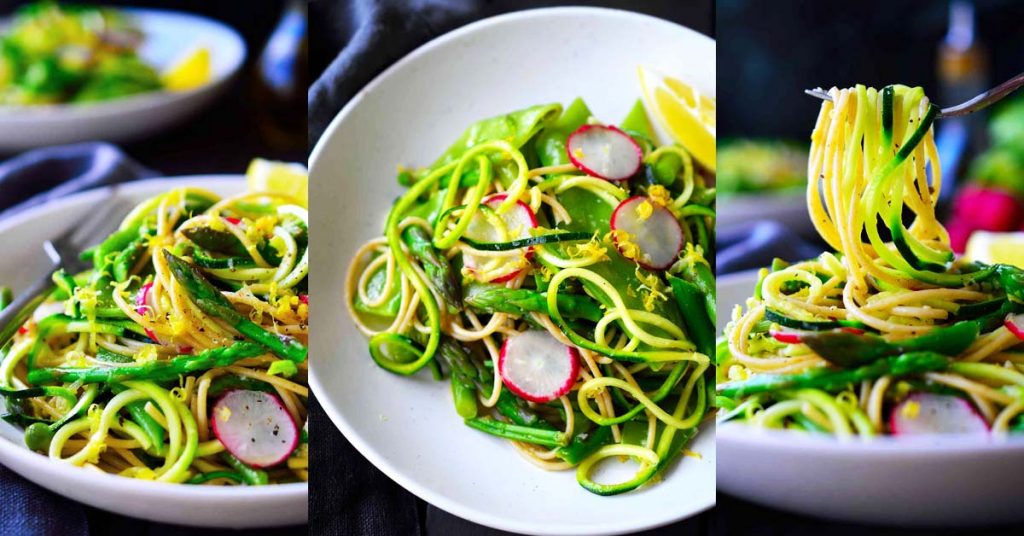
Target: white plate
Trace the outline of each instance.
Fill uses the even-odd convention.
[[[307,521],[307,484],[290,484],[256,487],[212,487],[179,485],[137,480],[87,470],[56,461],[27,449],[24,445],[22,430],[0,420],[0,463],[30,480],[57,493],[89,505],[121,514],[154,521],[204,527],[249,528],[301,524]],[[111,189],[100,189],[64,198],[0,221],[0,240],[5,246],[5,254],[0,257],[0,284],[11,286],[17,291],[30,285],[50,264],[41,247],[42,240],[53,237],[97,207],[109,201]],[[222,195],[237,193],[245,189],[243,176],[195,176],[142,181],[119,186],[117,195],[135,202],[183,185],[203,187]]]
[[[700,434],[693,447],[704,459],[685,458],[655,486],[615,497],[598,497],[578,486],[572,472],[548,473],[526,462],[508,443],[466,427],[453,410],[448,383],[435,382],[426,372],[410,378],[393,375],[373,364],[364,337],[354,328],[344,306],[344,273],[353,253],[364,241],[380,235],[389,207],[402,190],[395,181],[396,164],[428,165],[474,121],[538,103],[567,102],[581,95],[598,117],[618,122],[641,94],[636,72],[638,63],[691,79],[705,92],[715,94],[715,41],[675,24],[623,11],[581,8],[558,8],[520,12],[480,21],[436,39],[399,61],[363,89],[333,121],[311,156],[313,239],[311,277],[318,319],[312,327],[311,385],[330,418],[363,455],[399,484],[438,507],[475,522],[511,531],[541,534],[606,534],[628,532],[671,522],[709,508],[715,501],[713,428]]]
[[[149,9],[127,9],[145,34],[145,40],[139,52],[141,57],[161,72],[199,45],[209,47],[211,54],[212,80],[199,88],[182,92],[157,91],[96,103],[35,106],[0,106],[0,152],[14,152],[42,146],[97,140],[116,142],[134,141],[162,131],[191,117],[222,94],[245,60],[247,46],[237,32],[222,23],[191,14]]]
[[[950,436],[912,439],[883,437],[866,442],[856,441],[843,443],[830,438],[783,431],[759,430],[737,423],[727,423],[718,427],[717,446],[719,459],[717,473],[719,490],[764,505],[810,515],[847,521],[890,525],[948,527],[1006,523],[1024,520],[1019,498],[1024,482],[1024,439],[997,440]],[[719,331],[723,328],[730,310],[750,296],[756,283],[756,273],[747,272],[718,279]]]

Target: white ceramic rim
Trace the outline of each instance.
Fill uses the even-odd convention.
[[[99,473],[51,459],[0,437],[0,451],[14,459],[19,467],[11,470],[19,473],[30,472],[32,467],[45,464],[67,468],[67,480],[73,485],[99,489],[114,487],[143,496],[158,496],[162,500],[174,501],[178,499],[214,501],[253,499],[262,502],[275,499],[285,500],[308,496],[308,483],[293,483],[263,486],[227,487],[191,486],[133,479],[105,473]],[[46,204],[33,207],[0,221],[0,236],[26,221],[47,213],[52,213],[67,205],[104,200],[115,190],[123,191],[159,189],[186,185],[200,187],[233,186],[244,186],[244,176],[223,174],[169,177],[143,180],[98,188],[67,196]],[[188,524],[186,519],[181,524]]]
[[[66,103],[24,106],[0,106],[0,121],[20,121],[38,119],[50,119],[57,115],[72,118],[99,117],[122,114],[129,110],[145,109],[155,103],[172,103],[187,99],[193,95],[217,86],[235,77],[245,63],[248,53],[247,45],[239,33],[232,27],[218,20],[187,12],[154,8],[139,8],[108,6],[126,13],[150,16],[169,16],[193,19],[203,24],[214,26],[234,40],[241,52],[224,72],[214,73],[215,77],[198,87],[183,91],[173,92],[162,90],[146,92],[98,102],[73,104]]]
[[[400,59],[378,75],[355,95],[331,121],[312,151],[309,159],[312,170],[326,144],[324,140],[330,139],[342,121],[362,100],[364,95],[379,85],[394,72],[419,57],[428,54],[434,49],[465,34],[478,31],[489,26],[507,21],[566,14],[612,14],[616,16],[637,18],[646,21],[670,26],[678,31],[685,32],[713,41],[708,37],[689,28],[656,17],[618,9],[587,7],[555,7],[519,11],[486,18],[461,27],[431,40]],[[379,455],[345,419],[342,412],[326,398],[319,398],[321,406],[334,424],[359,452],[388,477],[418,497],[448,512],[473,522],[502,530],[523,533],[544,533],[545,528],[525,520],[518,522],[498,522],[484,511],[466,507],[433,493],[429,488],[419,485],[394,467],[389,460]],[[696,510],[685,512],[676,517],[655,522],[628,519],[620,523],[608,525],[603,534],[620,534],[657,528],[698,514],[714,506],[713,498],[710,503]],[[319,381],[315,372],[315,366],[311,363],[309,375],[310,386],[314,393],[329,391]]]

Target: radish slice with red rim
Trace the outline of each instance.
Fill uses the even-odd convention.
[[[211,421],[214,434],[231,454],[248,465],[258,468],[270,467],[281,463],[287,459],[298,445],[299,437],[298,426],[277,395],[261,391],[234,389],[221,396],[212,409]]]
[[[1020,340],[1024,341],[1024,313],[1018,314],[1009,313],[1005,320],[1004,324],[1010,332],[1014,334]]]
[[[803,342],[803,337],[809,333],[815,333],[815,332],[788,330],[777,330],[771,329],[768,333],[777,341],[789,344],[799,344]],[[831,331],[838,331],[858,335],[863,335],[865,331],[855,328],[844,326]]]
[[[981,434],[990,431],[986,421],[971,404],[961,397],[928,393],[914,393],[895,406],[890,416],[890,431],[895,435],[958,434]]]
[[[639,171],[642,164],[643,152],[639,145],[627,134],[614,126],[590,125],[583,125],[569,136],[566,146],[569,159],[578,168],[586,174],[611,181],[625,180],[633,176]]]
[[[530,230],[537,227],[538,223],[535,215],[528,205],[522,201],[518,201],[507,213],[498,216],[504,224],[507,235],[503,236],[482,210],[475,213],[465,233],[466,238],[485,243],[510,241],[531,237]],[[494,257],[464,253],[462,264],[478,279],[486,278],[486,282],[501,283],[514,279],[521,271],[523,265],[533,256],[533,246],[518,250],[518,255],[503,257],[502,264],[496,265]],[[494,194],[484,199],[481,205],[495,210],[507,199],[507,194]]]
[[[509,336],[502,347],[498,364],[499,372],[506,387],[521,398],[538,403],[545,403],[565,395],[575,383],[579,372],[579,355],[576,349],[562,344],[546,331],[532,330]]]
[[[610,224],[616,246],[622,255],[651,270],[665,270],[675,262],[684,244],[684,235],[679,222],[671,211],[643,196],[635,196],[621,202],[612,214]]]

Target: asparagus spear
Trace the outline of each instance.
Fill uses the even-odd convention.
[[[120,366],[78,367],[61,367],[36,369],[29,372],[28,377],[29,382],[36,385],[55,381],[66,382],[100,383],[121,382],[131,380],[151,380],[155,381],[175,379],[179,376],[216,367],[228,366],[239,360],[258,356],[266,353],[266,348],[259,344],[242,341],[227,347],[210,349],[195,355],[183,355],[168,360]]]
[[[303,344],[291,337],[270,333],[238,312],[234,308],[215,286],[211,284],[199,270],[187,262],[164,250],[164,254],[174,277],[183,287],[199,308],[206,313],[226,321],[236,330],[244,336],[262,345],[280,357],[300,363],[306,359],[308,351]]]
[[[948,367],[950,361],[947,357],[935,352],[922,351],[905,353],[898,356],[882,358],[870,364],[855,368],[842,370],[826,369],[816,369],[802,373],[789,375],[777,374],[760,374],[744,381],[727,383],[718,385],[718,395],[730,397],[741,397],[753,394],[796,388],[816,388],[826,390],[840,389],[850,384],[878,378],[887,375],[897,377],[933,371],[939,371]]]
[[[439,293],[451,312],[461,311],[463,307],[463,298],[460,280],[448,261],[438,250],[433,247],[432,241],[425,230],[418,226],[412,225],[403,232],[403,238],[413,256],[421,263],[430,282]]]
[[[531,312],[549,314],[547,303],[547,294],[528,289],[511,289],[496,285],[472,284],[466,293],[465,300],[470,307],[486,313],[508,313],[521,315]],[[599,304],[587,296],[559,293],[557,296],[558,308],[563,318],[579,318],[594,322],[598,322],[603,317],[604,313]]]
[[[465,419],[476,417],[478,409],[476,398],[476,392],[477,386],[475,382],[479,379],[479,373],[476,367],[472,364],[468,351],[460,343],[449,337],[443,336],[438,347],[438,356],[447,366],[451,377],[453,398],[457,413]]]

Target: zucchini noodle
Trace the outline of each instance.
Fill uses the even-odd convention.
[[[6,399],[4,419],[24,428],[28,447],[68,464],[139,479],[200,485],[266,484],[305,481],[308,477],[308,451],[301,428],[306,420],[308,392],[305,347],[308,336],[308,235],[306,210],[286,195],[258,191],[223,199],[206,190],[184,187],[144,200],[127,215],[116,232],[86,253],[93,268],[77,274],[56,273],[55,287],[39,310],[0,351],[0,394]],[[222,393],[238,389],[272,393],[292,418],[302,439],[286,459],[269,468],[255,468],[234,457],[212,430],[213,406]],[[195,298],[192,283],[183,282],[168,253],[203,275],[231,311],[215,314]],[[288,352],[273,344],[262,346],[268,340],[287,345]]]
[[[937,433],[957,426],[943,414],[930,423],[917,413],[922,401],[949,400],[941,397],[959,397],[996,433],[1024,429],[1019,401],[1024,383],[1019,357],[1024,345],[1003,323],[1024,309],[1024,276],[1020,267],[963,262],[954,258],[947,233],[934,213],[943,182],[932,127],[938,111],[920,89],[896,85],[878,90],[862,86],[830,90],[831,101],[824,101],[811,137],[806,200],[812,223],[834,252],[790,265],[780,260],[760,273],[755,295],[735,311],[717,351],[719,403],[724,407],[749,409],[724,413],[721,419],[746,421],[755,426],[820,432],[842,437],[897,433],[893,419],[916,421]]]

